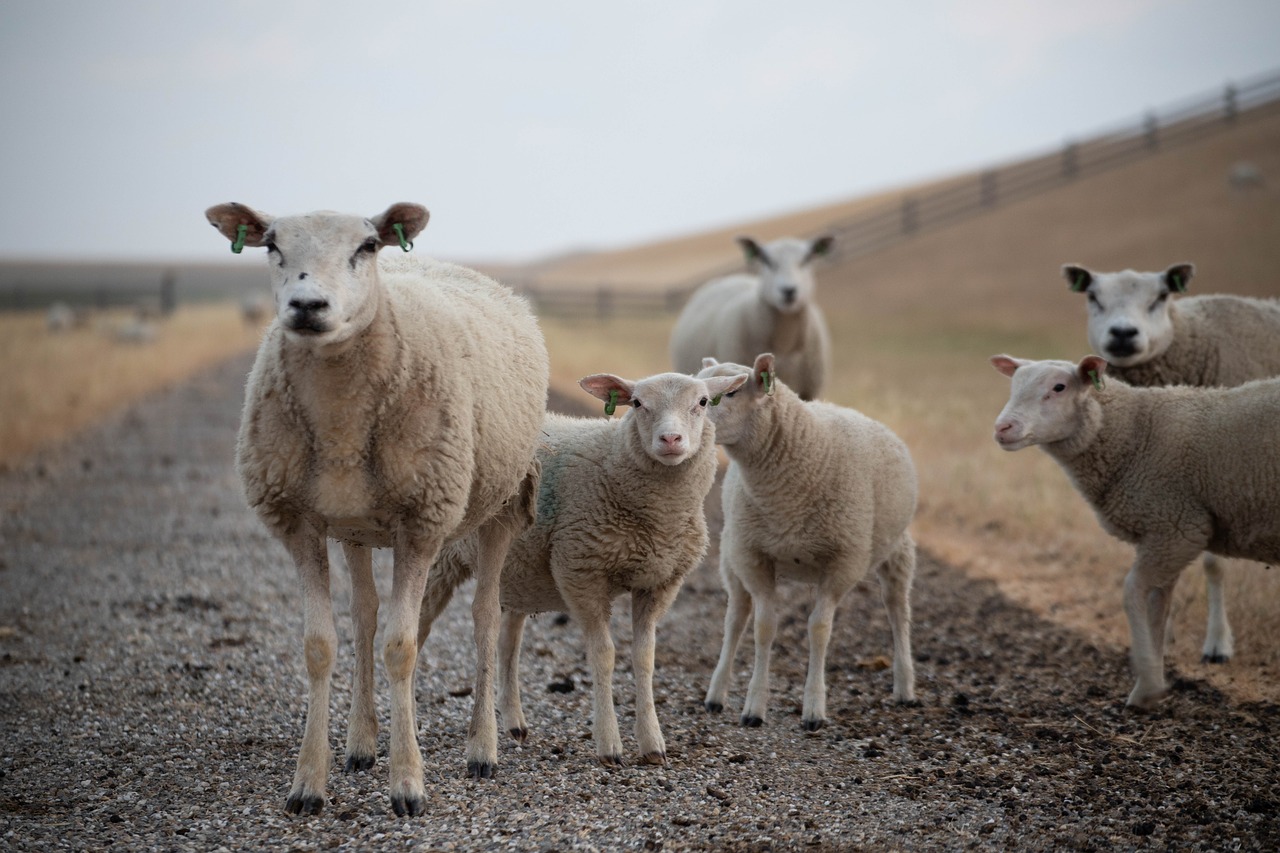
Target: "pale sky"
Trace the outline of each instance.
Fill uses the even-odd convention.
[[[3,0],[0,17],[0,259],[229,258],[227,243],[203,220],[205,207],[236,200],[276,215],[328,208],[372,216],[397,200],[423,202],[433,215],[417,245],[429,255],[472,260],[523,260],[577,248],[622,246],[864,195],[1042,151],[1180,100],[1280,68],[1280,3],[1275,0],[994,0],[897,2],[850,0],[727,0],[359,2]]]

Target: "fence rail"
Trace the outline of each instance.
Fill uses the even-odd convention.
[[[870,211],[834,222],[808,236],[824,233],[836,236],[831,261],[845,261],[896,245],[916,235],[992,211],[1003,204],[1021,200],[1243,123],[1280,113],[1280,72],[1273,72],[1143,114],[1139,120],[1095,131],[1085,139],[1067,141],[1061,148],[979,171],[973,180],[938,190],[905,194]],[[741,270],[740,262],[709,268],[695,278],[663,288],[602,285],[586,290],[539,280],[518,285],[541,314],[570,317],[652,314],[678,311],[695,288],[711,278]]]

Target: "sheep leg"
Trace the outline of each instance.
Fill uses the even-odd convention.
[[[728,600],[724,624],[724,636],[719,660],[712,676],[705,700],[706,710],[716,713],[721,712],[726,704],[736,653],[752,609],[752,598],[740,580],[726,571],[725,582]]]
[[[351,610],[353,625],[356,664],[346,746],[345,772],[365,771],[372,768],[376,759],[376,744],[378,728],[374,698],[374,645],[379,604],[372,571],[372,549],[348,543],[342,543],[352,585]]]
[[[425,813],[426,804],[421,752],[417,739],[416,711],[413,687],[418,653],[417,634],[421,605],[430,567],[440,548],[441,540],[403,534],[397,538],[394,550],[394,563],[390,611],[383,647],[383,658],[391,690],[390,749],[390,779],[389,794],[393,810],[400,816],[415,816]]]
[[[840,599],[849,587],[842,583],[838,588],[824,585],[819,588],[814,607],[808,622],[809,653],[808,668],[802,705],[802,727],[807,731],[816,731],[826,725],[826,705],[825,661],[836,609]]]
[[[332,757],[328,737],[330,688],[337,643],[329,584],[329,567],[326,541],[323,533],[304,523],[293,532],[281,538],[294,561],[304,590],[304,654],[308,678],[308,701],[304,735],[290,792],[286,801],[286,811],[295,814],[320,814],[325,803],[327,774]]]
[[[1163,669],[1163,652],[1165,625],[1171,598],[1171,591],[1179,573],[1195,555],[1168,553],[1139,547],[1136,561],[1125,579],[1124,600],[1131,633],[1131,659],[1137,680],[1126,704],[1139,709],[1152,709],[1167,692]]]
[[[613,698],[612,681],[615,664],[615,646],[610,632],[608,594],[604,589],[590,591],[578,589],[574,591],[595,606],[579,607],[576,601],[567,599],[572,617],[581,625],[586,646],[589,667],[593,678],[593,737],[599,762],[606,767],[623,767],[622,748]]]
[[[1206,585],[1208,614],[1206,636],[1202,652],[1202,661],[1209,663],[1224,663],[1230,660],[1234,651],[1234,638],[1228,619],[1225,605],[1223,589],[1223,567],[1214,555],[1206,552],[1203,556],[1203,563]]]
[[[749,684],[746,700],[740,722],[745,727],[758,727],[762,725],[766,714],[769,692],[769,674],[771,650],[777,627],[776,588],[771,584],[751,590],[753,602],[754,644],[755,643],[753,672]]]
[[[519,743],[524,743],[528,735],[527,722],[522,709],[519,675],[519,660],[526,614],[511,610],[502,613],[499,641],[499,650],[497,667],[499,690],[499,709],[509,735]]]
[[[916,546],[909,534],[905,532],[899,546],[889,558],[877,568],[882,598],[891,628],[893,651],[893,700],[902,703],[911,703],[915,701],[914,684],[915,680],[911,641],[911,623],[910,592],[915,570],[916,558]]]
[[[497,729],[495,703],[495,671],[501,619],[500,598],[500,580],[507,553],[518,531],[508,518],[500,516],[487,523],[478,533],[476,576],[477,582],[472,605],[473,629],[477,664],[472,717],[469,726],[466,751],[468,778],[487,779],[496,776],[497,758]]]
[[[656,590],[638,590],[632,592],[632,621],[633,625],[632,664],[636,692],[635,709],[635,734],[642,761],[647,764],[667,766],[665,744],[656,713],[652,684],[654,667],[656,624],[670,606],[680,588],[678,583]]]

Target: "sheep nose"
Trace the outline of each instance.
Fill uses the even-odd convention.
[[[1121,326],[1113,326],[1109,331],[1112,337],[1118,340],[1123,341],[1131,340],[1138,335],[1138,329],[1131,326],[1127,327]]]
[[[684,436],[679,433],[665,433],[659,437],[664,446],[668,448],[677,449],[683,444]]]
[[[785,304],[791,304],[795,300],[797,292],[797,288],[793,286],[780,288],[780,293]]]
[[[328,301],[323,299],[312,299],[294,298],[289,300],[288,304],[289,308],[301,314],[313,314],[322,312],[329,307]]]

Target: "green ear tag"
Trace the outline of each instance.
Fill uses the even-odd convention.
[[[1096,390],[1102,390],[1104,386],[1102,378],[1099,375],[1096,370],[1089,370],[1088,374],[1092,381],[1093,385]]]
[[[711,406],[717,406],[719,405],[723,395],[718,393],[711,401]]]
[[[773,392],[773,381],[769,371],[761,371],[761,375],[766,395],[772,396]]]
[[[1081,292],[1085,289],[1084,285],[1085,277],[1084,273],[1077,273],[1073,283],[1073,289],[1077,292]]]
[[[605,411],[606,415],[611,416],[615,413],[618,393],[616,389],[612,389],[609,393],[609,400],[605,406]]]
[[[240,254],[245,246],[245,241],[248,228],[247,224],[239,224],[236,230],[236,238],[233,242],[231,247],[232,253]]]
[[[1182,280],[1181,276],[1175,273],[1171,278],[1175,292],[1181,293],[1185,291],[1185,287]]]
[[[405,238],[404,233],[404,227],[402,223],[393,223],[392,228],[396,233],[399,240],[399,244],[403,251],[407,253],[413,248],[413,243]]]

